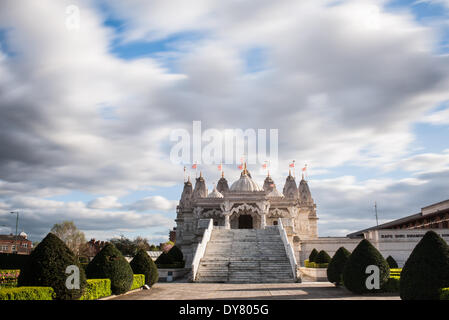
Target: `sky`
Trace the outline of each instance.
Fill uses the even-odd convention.
[[[183,165],[170,161],[170,133],[177,129],[192,130],[192,121],[201,121],[203,129],[279,129],[279,167],[270,173],[281,191],[292,160],[296,161],[298,179],[300,167],[307,163],[307,179],[317,207],[319,236],[342,236],[375,224],[374,205],[376,201],[380,223],[418,213],[423,206],[449,199],[449,0],[375,0],[231,1],[55,0],[27,1],[1,0],[0,7],[0,233],[15,233],[15,211],[19,212],[19,231],[25,231],[33,241],[41,240],[55,224],[70,219],[90,238],[105,240],[122,235],[131,238],[143,235],[153,244],[168,240],[168,231],[175,226],[176,209],[183,187]],[[219,177],[216,165],[199,165],[210,191]],[[238,164],[223,165],[229,184],[239,177]],[[254,178],[261,186],[266,173],[259,165],[248,166]],[[196,175],[188,165],[188,174]]]

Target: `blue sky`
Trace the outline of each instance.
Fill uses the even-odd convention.
[[[320,236],[343,235],[375,224],[371,211],[375,200],[379,205],[381,222],[417,212],[424,206],[447,198],[449,186],[443,182],[449,169],[449,58],[449,1],[384,1],[378,0],[342,1],[260,1],[256,6],[245,3],[222,3],[218,1],[196,1],[188,5],[180,1],[97,1],[60,1],[44,1],[25,6],[6,0],[0,6],[0,108],[5,116],[0,124],[3,150],[0,154],[0,226],[0,232],[10,232],[13,221],[10,210],[21,210],[21,227],[35,240],[42,238],[54,223],[72,219],[89,237],[105,240],[123,234],[128,237],[143,236],[156,243],[166,240],[174,224],[176,204],[182,190],[183,166],[170,161],[169,152],[173,145],[169,138],[170,131],[180,128],[191,130],[193,120],[202,120],[204,128],[279,129],[279,168],[271,173],[281,191],[291,160],[309,164],[308,180],[317,206]],[[79,29],[73,31],[64,27],[68,18],[66,7],[74,4],[79,10]],[[210,189],[219,176],[215,165],[200,165]],[[231,184],[238,176],[237,164],[225,166],[225,174]],[[265,177],[259,165],[250,167],[260,185]]]

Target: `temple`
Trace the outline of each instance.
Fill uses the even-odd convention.
[[[199,224],[200,220],[212,218],[214,229],[264,229],[270,226],[277,226],[281,221],[289,242],[295,252],[300,251],[300,243],[304,240],[317,238],[317,222],[316,207],[304,175],[298,185],[290,171],[281,193],[268,173],[261,188],[252,178],[245,163],[239,178],[229,187],[228,182],[223,173],[221,178],[209,194],[202,173],[196,179],[194,188],[189,178],[185,183],[177,211],[176,241],[186,257],[186,265],[190,264],[196,249],[203,236],[203,230]]]

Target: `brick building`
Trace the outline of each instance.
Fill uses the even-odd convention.
[[[27,239],[27,235],[25,232],[21,232],[18,236],[12,234],[6,235],[0,235],[0,253],[13,253],[17,252],[19,254],[23,254],[27,255],[31,253],[33,247],[31,241]]]

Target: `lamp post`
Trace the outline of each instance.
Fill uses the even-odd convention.
[[[18,211],[14,211],[10,213],[12,214],[16,214],[16,225],[15,242],[16,245],[15,246],[16,252],[14,253],[18,253],[17,239],[18,235],[18,227],[19,213]]]

